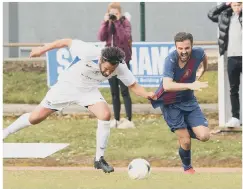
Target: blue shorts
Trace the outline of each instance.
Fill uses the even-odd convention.
[[[190,130],[192,130],[192,127],[200,126],[200,125],[208,127],[208,122],[201,110],[198,104],[199,103],[196,103],[188,109],[189,108],[180,107],[180,105],[176,104],[165,105],[160,107],[163,114],[164,118],[171,130],[173,132],[178,129],[186,128]]]

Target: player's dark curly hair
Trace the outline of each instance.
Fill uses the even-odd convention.
[[[176,43],[177,42],[182,42],[186,40],[190,40],[191,44],[193,44],[193,37],[191,33],[181,32],[180,32],[176,34],[174,38],[174,42]]]
[[[124,51],[117,47],[104,47],[106,48],[102,49],[101,54],[103,62],[104,61],[106,61],[112,64],[112,65],[116,65],[120,63],[123,63],[124,61],[125,55]]]

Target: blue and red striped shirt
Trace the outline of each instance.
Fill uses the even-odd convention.
[[[203,60],[205,56],[204,50],[202,48],[198,47],[193,47],[192,50],[191,56],[186,65],[182,68],[179,67],[179,56],[176,50],[172,52],[167,56],[165,60],[163,73],[162,76],[162,81],[159,87],[155,92],[157,96],[158,100],[154,101],[152,101],[152,104],[154,108],[158,107],[161,103],[165,105],[169,104],[173,104],[182,102],[186,102],[195,99],[194,92],[195,91],[189,90],[180,91],[172,92],[164,92],[163,85],[163,78],[166,77],[172,78],[174,82],[181,83],[191,83],[195,81],[196,79],[196,72],[200,64]]]

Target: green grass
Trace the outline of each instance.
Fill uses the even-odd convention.
[[[44,97],[48,89],[47,86],[46,73],[31,72],[3,72],[3,103],[25,103],[32,104],[39,103]],[[198,97],[199,103],[217,103],[217,99],[218,93],[217,88],[217,72],[215,71],[205,73],[203,80],[209,81],[209,88],[201,92],[196,92],[196,96]],[[102,88],[101,91],[108,103],[112,103],[111,102],[110,88]],[[148,100],[135,96],[132,92],[131,94],[133,103],[148,103]],[[148,90],[155,91],[156,88],[148,88]],[[124,99],[121,98],[122,104]]]
[[[9,72],[3,74],[3,102],[6,103],[26,103],[30,104],[39,103],[44,97],[48,89],[47,86],[46,78],[46,74],[44,73],[30,72]]]
[[[94,119],[74,118],[76,117],[66,118],[62,117],[58,119],[52,117],[36,126],[32,126],[8,137],[4,142],[42,142],[71,143],[68,147],[43,160],[36,159],[23,161],[19,160],[12,160],[14,161],[5,160],[5,165],[15,164],[24,165],[92,165],[95,152],[96,143],[95,138],[97,121]],[[138,116],[133,119],[137,128],[124,130],[116,129],[112,129],[108,147],[106,153],[107,159],[115,164],[122,166],[126,166],[131,159],[139,157],[143,157],[149,160],[153,166],[180,166],[180,160],[178,154],[178,146],[176,138],[174,134],[170,132],[163,119],[153,116]],[[225,135],[213,136],[210,141],[205,143],[194,140],[192,141],[193,157],[193,164],[198,167],[205,166],[219,167],[230,166],[234,167],[241,166],[241,133],[234,133]],[[13,121],[5,118],[3,122],[4,128]]]
[[[152,172],[149,178],[142,180],[133,180],[129,179],[127,173],[123,172],[117,172],[110,174],[105,174],[99,171],[3,171],[3,183],[4,189],[17,189],[21,188],[28,189],[88,189],[156,189],[224,189],[241,189],[241,173],[198,173],[194,175],[185,175],[181,173],[161,172]]]

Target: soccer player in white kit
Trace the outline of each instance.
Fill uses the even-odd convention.
[[[69,48],[73,61],[64,72],[60,74],[57,82],[47,93],[45,97],[40,104],[32,112],[24,114],[9,126],[3,130],[3,137],[4,139],[10,134],[14,133],[23,128],[40,123],[48,117],[52,113],[63,109],[71,104],[76,104],[85,107],[97,117],[98,121],[98,125],[96,135],[96,153],[94,163],[94,167],[97,169],[102,169],[105,173],[113,172],[114,168],[107,163],[104,158],[104,154],[110,133],[110,120],[111,114],[107,103],[98,89],[99,84],[104,81],[115,75],[137,95],[149,99],[154,99],[156,98],[153,92],[148,92],[141,86],[137,83],[135,77],[127,67],[124,60],[125,56],[124,52],[117,47],[107,47],[102,49],[92,44],[84,42],[80,40],[65,39],[61,39],[53,42],[42,47],[33,48],[30,54],[30,57],[38,57],[48,51],[56,48],[69,47]]]

